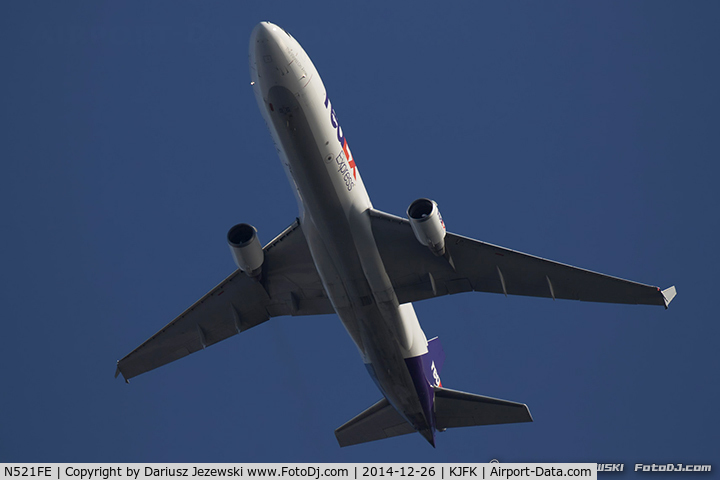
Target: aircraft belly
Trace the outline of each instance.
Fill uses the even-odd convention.
[[[367,212],[354,207],[348,197],[331,177],[335,173],[327,165],[319,146],[326,142],[318,141],[302,106],[290,89],[277,85],[268,90],[268,102],[272,103],[274,111],[270,116],[274,129],[288,162],[287,166],[297,187],[305,208],[304,231],[319,273],[334,306],[350,335],[358,347],[365,362],[373,365],[374,377],[380,389],[404,417],[414,425],[426,425],[422,407],[404,359],[409,354],[412,343],[419,345],[423,354],[427,351],[426,342],[412,341],[419,337],[425,338],[418,325],[404,325],[403,319],[411,318],[417,324],[411,305],[400,307],[391,284],[385,273],[374,241]]]
[[[298,189],[304,207],[303,230],[320,276],[332,303],[348,331],[360,350],[364,352],[353,307],[370,304],[371,292],[366,280],[355,248],[347,217],[325,163],[314,133],[300,103],[290,90],[281,86],[274,86],[268,92],[268,102],[273,105],[273,112],[269,115],[273,129],[288,163],[286,167]]]
[[[405,358],[427,352],[427,342],[410,304],[400,306],[378,251],[368,214],[372,206],[320,78],[311,62],[303,55],[294,56],[303,64],[302,72],[296,70],[290,52],[277,51],[273,48],[262,55],[269,54],[278,68],[270,64],[255,64],[257,71],[255,90],[258,103],[269,127],[287,174],[296,191],[304,234],[321,279],[334,308],[360,352],[378,386],[393,406],[418,430],[427,429],[428,423]]]

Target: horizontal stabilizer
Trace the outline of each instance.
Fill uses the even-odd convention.
[[[459,427],[526,422],[533,422],[532,417],[526,405],[518,403],[443,388],[435,387],[436,427],[440,430]]]
[[[368,442],[415,432],[414,428],[389,404],[388,399],[384,398],[334,431],[340,447]]]

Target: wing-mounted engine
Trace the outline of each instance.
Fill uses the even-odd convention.
[[[234,226],[228,231],[227,238],[230,249],[234,260],[239,269],[247,275],[251,277],[258,277],[261,272],[264,259],[264,253],[257,235],[257,230],[249,224],[242,223]]]
[[[428,247],[436,256],[443,256],[445,253],[445,241],[446,229],[436,202],[425,198],[421,198],[412,202],[408,208],[407,213],[413,231],[418,241],[423,245]]]

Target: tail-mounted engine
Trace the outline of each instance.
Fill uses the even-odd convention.
[[[264,254],[257,235],[257,230],[249,224],[242,223],[232,227],[228,232],[227,237],[228,243],[234,260],[239,269],[249,276],[254,277],[259,276],[264,259]]]
[[[446,230],[436,202],[425,198],[420,198],[411,203],[407,210],[407,214],[414,233],[418,241],[423,245],[428,247],[436,256],[443,256],[445,253],[445,240]]]

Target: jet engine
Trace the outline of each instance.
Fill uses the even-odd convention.
[[[407,214],[414,233],[418,241],[423,245],[428,247],[436,256],[443,256],[445,253],[445,241],[446,229],[436,202],[425,198],[420,198],[411,203],[407,210]]]
[[[237,266],[247,275],[251,277],[255,277],[259,276],[264,259],[264,253],[259,241],[256,228],[246,223],[242,223],[234,226],[228,231],[227,238],[230,249],[234,260]]]

